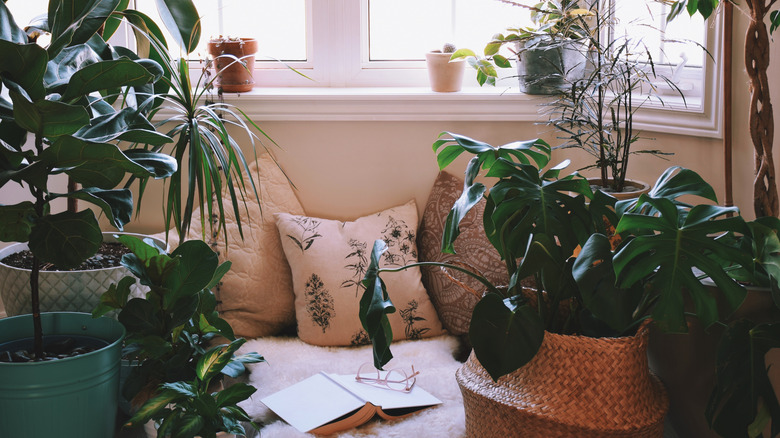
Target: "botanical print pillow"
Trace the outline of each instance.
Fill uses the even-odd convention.
[[[361,281],[369,265],[371,250],[376,239],[383,239],[389,247],[382,258],[381,267],[400,266],[417,261],[416,234],[418,221],[416,204],[412,201],[407,204],[347,222],[280,213],[275,215],[285,254],[292,270],[298,336],[307,343],[326,346],[360,345],[368,342],[368,335],[363,331],[359,318],[359,303],[364,291]],[[416,339],[442,334],[442,325],[421,282],[421,275],[418,267],[382,275],[397,311],[389,319],[396,339]]]

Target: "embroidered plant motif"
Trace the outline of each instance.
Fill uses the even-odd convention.
[[[310,248],[316,239],[323,236],[317,232],[317,228],[321,225],[320,221],[309,217],[295,216],[292,220],[301,230],[297,237],[287,233],[287,237],[291,239],[301,250],[303,252]]]
[[[331,319],[335,316],[334,299],[325,287],[323,282],[317,274],[313,274],[305,285],[306,309],[308,314],[314,323],[322,328],[323,333],[329,328]]]
[[[370,339],[367,334],[364,330],[360,330],[354,334],[349,345],[354,346],[358,346],[365,345],[370,343]]]
[[[368,266],[367,247],[367,243],[354,239],[350,239],[348,243],[352,251],[344,258],[352,263],[350,263],[344,266],[348,270],[354,272],[352,278],[344,281],[341,286],[344,288],[352,287],[356,287],[356,298],[363,289],[361,281],[364,276]]]
[[[415,324],[421,321],[425,321],[425,318],[416,315],[419,305],[415,299],[408,302],[408,303],[406,308],[400,310],[400,315],[405,325],[405,333],[407,338],[411,340],[420,340],[424,334],[431,330],[430,328],[424,327],[416,327]]]
[[[382,232],[383,234],[382,238],[387,245],[388,249],[383,256],[386,265],[400,266],[417,261],[417,253],[415,247],[415,243],[416,235],[415,231],[408,226],[405,221],[396,219],[391,216]]]

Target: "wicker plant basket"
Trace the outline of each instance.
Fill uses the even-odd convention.
[[[537,355],[525,366],[494,382],[473,354],[455,374],[464,398],[467,435],[471,437],[492,437],[515,436],[548,438],[557,437],[632,437],[662,437],[664,420],[668,407],[668,397],[659,379],[650,373],[646,354],[649,329],[644,325],[635,336],[619,338],[595,338],[545,333],[544,341]]]

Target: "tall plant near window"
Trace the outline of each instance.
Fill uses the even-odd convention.
[[[753,185],[754,197],[754,209],[757,217],[780,215],[780,199],[778,195],[777,182],[773,154],[774,118],[770,95],[768,74],[769,56],[769,35],[780,26],[780,9],[772,10],[778,0],[746,0],[750,18],[745,44],[745,65],[749,77],[751,94],[749,116],[750,135],[754,147],[755,165],[755,176]],[[685,10],[691,15],[698,13],[707,19],[716,9],[722,0],[680,0],[671,2],[672,8],[669,16],[670,20]],[[768,16],[771,21],[768,29],[765,21]]]

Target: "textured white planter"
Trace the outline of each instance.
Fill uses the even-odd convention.
[[[131,274],[126,268],[121,267],[79,271],[41,271],[39,276],[41,312],[60,311],[67,311],[91,313],[100,300],[100,296],[108,289],[111,284],[119,282],[123,277]],[[30,270],[16,268],[0,263],[0,293],[6,311],[9,316],[31,313],[30,290]],[[27,249],[27,244],[20,243],[3,248],[0,252],[0,261],[11,254]],[[137,283],[130,292],[134,296],[141,296],[149,289]],[[104,233],[104,242],[116,241],[113,237],[114,233]],[[141,234],[125,233],[141,238],[149,237]],[[159,245],[166,245],[162,240],[155,239]]]

